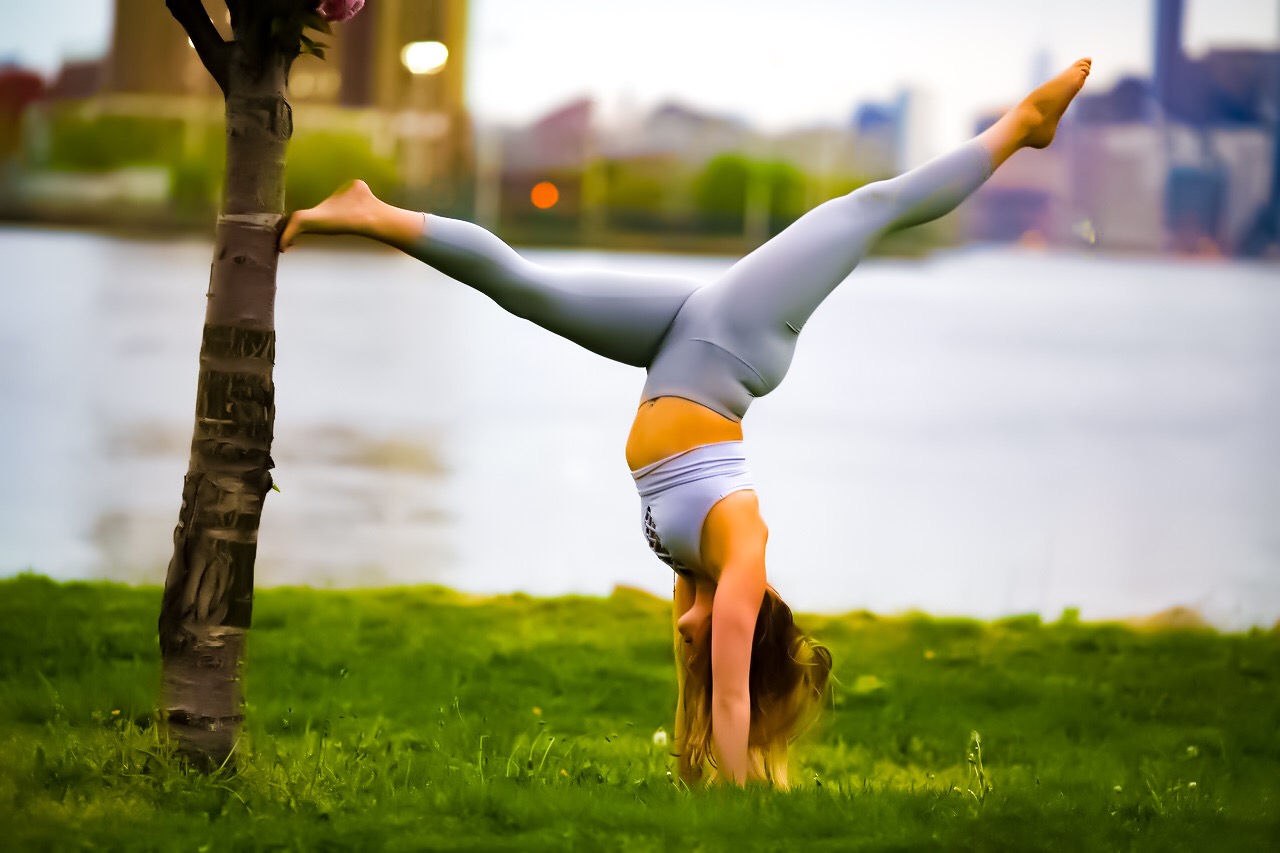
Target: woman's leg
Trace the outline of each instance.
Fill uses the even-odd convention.
[[[991,172],[1021,147],[1045,147],[1051,142],[1059,120],[1089,73],[1090,61],[1084,58],[1035,91],[990,128],[964,146],[893,179],[874,183],[818,206],[741,261],[708,288],[704,298],[716,300],[716,313],[728,320],[732,329],[767,334],[788,327],[796,335],[818,305],[854,268],[878,239],[890,232],[935,219],[954,209],[989,177]]]
[[[377,199],[363,182],[357,181],[342,188],[316,207],[294,213],[281,236],[281,251],[288,250],[299,233],[356,234],[394,246],[488,296],[506,310],[612,360],[638,366],[647,366],[680,307],[701,283],[691,279],[606,272],[552,269],[527,261],[496,236],[475,224],[396,208]]]

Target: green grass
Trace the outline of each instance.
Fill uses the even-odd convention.
[[[542,600],[518,595],[478,599],[435,588],[343,592],[279,589],[258,594],[246,673],[248,723],[235,765],[210,776],[184,770],[159,736],[152,710],[159,676],[155,630],[160,590],[103,584],[59,584],[30,575],[0,582],[0,845],[9,849],[247,850],[274,849],[623,850],[822,849],[1268,850],[1280,836],[1280,639],[1274,631],[1227,636],[1205,631],[1138,633],[1116,625],[1043,624],[1031,617],[989,623],[924,618],[808,617],[801,622],[833,648],[839,684],[824,722],[797,749],[796,791],[683,789],[667,775],[672,760],[652,736],[670,725],[673,689],[668,605],[638,593]],[[986,785],[979,783],[970,732],[979,732]]]

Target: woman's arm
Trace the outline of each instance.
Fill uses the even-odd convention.
[[[685,719],[684,695],[686,678],[688,645],[678,630],[679,618],[692,607],[696,599],[696,588],[693,582],[681,575],[677,575],[673,595],[673,619],[674,655],[677,679],[677,702],[673,730],[674,749],[678,757],[678,773],[686,783],[691,784],[697,781],[701,774],[701,768],[695,768],[690,764],[686,739],[687,735]]]
[[[712,747],[722,776],[735,784],[744,785],[752,775],[749,752],[750,716],[750,667],[755,625],[766,588],[765,555],[767,529],[760,515],[757,497],[752,490],[729,495],[713,507],[704,526],[703,559],[719,568],[719,578],[712,607],[711,633],[712,693]]]
[[[736,784],[744,785],[750,775],[751,765],[748,753],[751,711],[749,685],[750,665],[755,623],[766,586],[763,557],[759,560],[730,563],[723,568],[713,605],[712,628],[712,742],[722,776]]]

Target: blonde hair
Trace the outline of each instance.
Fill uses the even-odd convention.
[[[755,626],[749,674],[751,713],[748,747],[753,778],[763,779],[782,789],[788,788],[788,746],[815,721],[829,682],[833,662],[829,650],[800,631],[788,606],[770,586],[764,596]],[[680,734],[675,745],[681,776],[690,782],[701,778],[708,767],[715,774],[711,721],[712,687],[710,652],[710,631],[705,631],[702,640],[687,652],[683,661],[682,693],[675,730]]]

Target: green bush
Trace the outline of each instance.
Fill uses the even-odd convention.
[[[71,171],[107,171],[129,166],[175,164],[182,159],[184,123],[179,119],[105,115],[90,118],[69,114],[55,116],[51,122],[48,166],[53,169]]]
[[[394,163],[374,154],[369,138],[357,133],[326,132],[296,133],[289,146],[286,173],[286,206],[292,210],[314,206],[347,181],[358,178],[364,180],[377,195],[384,197],[396,193],[398,179]]]
[[[750,163],[746,158],[733,154],[725,154],[713,158],[695,179],[693,189],[694,206],[705,228],[709,231],[724,233],[738,233],[744,228],[747,187],[749,178]]]
[[[772,233],[778,233],[805,212],[805,195],[807,176],[798,169],[784,161],[757,164],[770,186],[770,225]]]
[[[196,217],[210,215],[218,209],[222,182],[223,168],[214,168],[206,161],[184,161],[175,165],[171,170],[170,199],[176,211]]]
[[[737,154],[723,154],[712,159],[694,181],[693,192],[694,206],[705,228],[713,233],[737,233],[744,228],[748,186],[753,179],[766,181],[769,188],[769,215],[771,233],[777,233],[804,213],[806,176],[792,165],[782,162],[754,161]]]
[[[660,230],[668,219],[670,200],[677,194],[684,179],[679,173],[679,167],[667,161],[655,162],[617,160],[605,164],[605,204],[610,224],[625,230]]]

